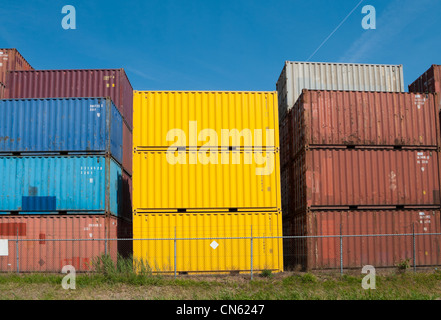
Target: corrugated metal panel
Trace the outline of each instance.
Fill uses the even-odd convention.
[[[133,167],[132,161],[133,163],[133,136],[132,132],[124,122],[123,129],[123,168],[131,177],[132,173]]]
[[[33,70],[33,68],[16,49],[0,49],[0,82],[6,83],[7,79],[7,71],[22,70]]]
[[[123,123],[121,115],[109,98],[71,98],[69,99],[34,99],[0,100],[0,152],[5,153],[51,152],[110,153],[118,162],[122,164],[122,144],[123,136],[122,127]]]
[[[409,92],[426,93],[431,93],[436,92],[441,93],[441,65],[433,65],[409,86]]]
[[[251,237],[251,227],[253,237],[278,237],[282,235],[281,214],[277,213],[202,213],[198,214],[158,214],[134,215],[134,239],[175,238],[175,229],[177,238],[238,237]],[[249,239],[218,239],[216,240],[177,240],[176,245],[177,254],[176,265],[177,272],[192,272],[196,273],[209,272],[246,272],[250,270],[251,248]],[[174,272],[174,240],[138,241],[134,240],[134,258],[141,259],[150,265],[154,271],[165,272]],[[281,239],[253,239],[253,267],[255,271],[264,269],[276,271],[283,271],[283,262],[282,243]],[[215,248],[209,246],[214,242],[219,246]]]
[[[416,234],[441,233],[440,218],[440,210],[427,210],[421,209],[419,210],[331,211],[320,211],[305,213],[283,222],[290,226],[289,235],[296,236],[307,236],[340,235],[340,225],[343,235],[403,234],[413,234],[413,225]],[[385,237],[343,237],[343,268],[360,268],[366,265],[372,265],[376,267],[392,267],[408,258],[413,266],[413,241],[412,236],[389,236]],[[294,267],[300,265],[308,269],[333,269],[340,268],[340,237],[335,238],[321,238],[295,239],[288,241],[284,251],[284,259],[286,266]],[[415,239],[415,254],[417,266],[432,266],[441,264],[440,240],[439,236],[427,235],[417,235]]]
[[[259,208],[263,211],[280,210],[280,184],[279,153],[237,152],[222,152],[212,153],[212,162],[203,162],[207,152],[195,151],[174,153],[160,152],[137,152],[134,156],[134,173],[133,177],[134,189],[134,209],[138,212],[163,212],[164,208],[175,212],[179,209],[214,208],[226,210],[233,209],[254,209]],[[181,161],[174,164],[175,157]]]
[[[8,73],[8,79],[5,97],[9,99],[42,98],[61,98],[84,97],[110,97],[122,114],[129,127],[132,128],[133,104],[133,90],[124,70],[125,69],[98,69],[80,70],[46,70],[24,71],[12,71]]]
[[[3,178],[0,182],[0,213],[19,212],[23,214],[56,213],[61,211],[71,213],[79,213],[80,211],[100,213],[108,212],[116,216],[120,215],[120,197],[122,185],[121,169],[114,160],[103,156],[72,156],[68,157],[53,156],[49,157],[0,157],[0,174]]]
[[[293,147],[289,151],[293,151],[293,156],[311,146],[341,146],[345,145],[362,146],[402,146],[435,147],[440,146],[440,128],[437,108],[435,102],[434,94],[392,93],[366,92],[334,91],[317,91],[303,90],[302,94],[289,114],[289,121],[293,127]]]
[[[127,256],[131,249],[131,241],[127,241],[127,248],[113,241],[99,241],[90,239],[98,239],[115,238],[119,236],[125,237],[131,234],[131,224],[113,217],[98,216],[92,215],[43,216],[0,216],[0,239],[9,239],[9,256],[0,256],[0,272],[16,272],[17,268],[16,241],[18,235],[18,240],[38,240],[36,241],[19,241],[19,254],[18,269],[22,272],[61,272],[62,267],[66,265],[73,265],[77,272],[88,271],[92,269],[94,260],[106,253],[116,262],[117,254]],[[53,239],[86,239],[89,241],[49,241]]]
[[[408,206],[417,205],[440,206],[440,191],[439,160],[438,153],[434,151],[404,150],[392,150],[346,149],[342,150],[334,149],[308,150],[299,156],[294,163],[292,183],[294,204],[293,213],[302,212],[309,208],[329,207],[338,206],[392,206],[403,205]]]
[[[287,111],[292,108],[300,95],[303,89],[320,90],[370,91],[389,92],[404,92],[403,67],[400,65],[349,64],[337,63],[297,62],[287,61],[277,83],[277,88],[279,99],[279,115],[280,119],[284,118]]]
[[[180,92],[166,91],[162,92],[134,91],[134,112],[135,116],[134,145],[139,150],[143,148],[156,149],[160,148],[165,149],[170,146],[202,146],[207,143],[208,137],[203,137],[204,133],[210,134],[211,144],[216,142],[211,139],[218,139],[217,144],[236,147],[278,147],[279,138],[278,133],[277,93],[273,92]],[[228,136],[229,131],[237,129],[236,135],[237,141]],[[259,140],[254,130],[258,130],[262,136]],[[266,129],[274,131],[268,136]],[[170,132],[174,129],[178,129],[179,133]],[[224,144],[222,139],[225,135]],[[246,138],[241,137],[242,133]]]

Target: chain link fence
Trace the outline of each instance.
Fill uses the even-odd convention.
[[[60,273],[64,265],[71,265],[79,272],[100,272],[105,264],[111,264],[115,270],[123,266],[139,270],[143,269],[154,274],[164,274],[176,277],[188,274],[234,274],[245,273],[250,275],[251,279],[258,273],[266,271],[274,272],[296,270],[331,270],[343,274],[345,270],[360,268],[366,265],[377,267],[411,268],[415,271],[418,266],[441,266],[441,233],[404,234],[341,235],[264,237],[187,238],[129,239],[23,239],[11,237],[0,240],[0,272],[19,273]]]

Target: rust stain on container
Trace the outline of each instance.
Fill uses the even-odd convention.
[[[340,269],[340,258],[342,252],[343,268],[360,268],[366,265],[372,265],[376,267],[392,267],[408,258],[413,266],[413,230],[420,235],[415,236],[415,254],[417,266],[432,266],[441,264],[441,257],[439,236],[424,234],[441,232],[440,219],[440,209],[434,210],[376,210],[338,211],[334,210],[310,212],[301,214],[284,220],[284,234],[295,236],[340,236],[340,226],[342,235],[406,234],[411,236],[356,237],[343,237],[342,250],[340,252],[340,237],[332,238],[313,238],[285,240],[284,245],[284,255],[285,267],[293,267],[300,266],[304,269]]]
[[[33,241],[19,241],[19,271],[24,272],[60,272],[63,266],[69,264],[73,265],[77,272],[81,272],[91,270],[93,261],[107,252],[115,262],[118,254],[129,257],[132,246],[131,241],[120,243],[111,240],[107,241],[107,250],[105,241],[99,241],[91,239],[107,239],[132,238],[132,227],[131,222],[120,219],[90,214],[91,215],[78,215],[40,216],[36,215],[30,216],[0,216],[0,239],[9,239],[9,255],[0,257],[0,272],[17,270],[16,244],[17,232],[20,240],[35,240]],[[66,239],[63,241],[51,241],[55,239]],[[83,241],[72,241],[68,239],[80,239]]]
[[[291,185],[290,197],[292,197],[293,205],[286,214],[293,214],[310,209],[318,209],[322,207],[373,206],[412,206],[416,205],[435,206],[440,206],[440,189],[439,160],[437,151],[366,149],[314,149],[301,153],[292,164],[292,175],[288,181]]]
[[[33,68],[18,51],[17,49],[14,48],[10,49],[0,49],[0,82],[6,84],[7,78],[7,71],[24,70],[33,70]],[[0,97],[1,99],[1,94]]]
[[[291,158],[309,146],[366,146],[435,147],[440,145],[440,126],[434,94],[397,93],[375,92],[327,91],[319,91],[303,90],[302,94],[289,115],[289,121],[293,127],[293,147],[285,152],[292,152]]]
[[[110,97],[123,116],[129,128],[132,128],[133,102],[133,89],[127,76],[124,69],[79,69],[75,70],[45,70],[23,71],[12,71],[8,72],[7,86],[5,93],[5,98],[10,99],[39,98],[60,98],[83,97]]]

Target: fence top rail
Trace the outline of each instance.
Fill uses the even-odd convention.
[[[295,239],[318,238],[341,238],[364,237],[378,237],[401,236],[418,236],[441,235],[441,233],[404,233],[402,234],[375,234],[353,235],[328,235],[306,236],[260,236],[238,237],[214,237],[192,238],[185,237],[181,238],[106,238],[74,239],[18,239],[12,237],[8,239],[0,239],[0,240],[17,241],[43,241],[47,242],[52,241],[161,241],[204,240],[236,240],[247,239],[251,240],[262,239]]]

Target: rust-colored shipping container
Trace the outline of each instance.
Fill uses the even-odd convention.
[[[17,49],[13,48],[11,49],[0,49],[0,82],[6,84],[7,78],[7,71],[24,70],[33,70],[33,68],[18,51]]]
[[[123,126],[123,168],[126,173],[131,176],[132,175],[133,159],[133,135],[132,130],[128,127],[126,123],[124,123]]]
[[[343,268],[361,268],[366,265],[371,265],[377,268],[382,267],[393,267],[409,258],[409,264],[414,265],[413,236],[415,231],[415,259],[416,266],[432,266],[441,264],[441,235],[428,235],[428,233],[441,233],[440,209],[427,210],[421,209],[419,210],[397,210],[315,211],[301,214],[284,221],[285,229],[285,235],[294,236],[307,236],[311,238],[293,238],[284,242],[284,254],[285,268],[292,269],[300,266],[304,269],[339,269],[343,258]],[[342,250],[340,250],[340,227],[342,238]],[[386,235],[390,236],[368,237],[366,235]],[[338,236],[332,237],[313,238],[317,236]],[[350,235],[365,235],[355,237],[345,237]],[[407,234],[407,236],[398,236],[398,234]]]
[[[313,149],[300,154],[293,163],[293,177],[289,180],[293,191],[289,193],[294,203],[293,210],[288,214],[293,214],[311,209],[330,208],[351,208],[387,206],[440,206],[440,198],[439,156],[436,150],[398,150],[376,149]]]
[[[423,148],[440,146],[440,127],[435,94],[371,92],[303,90],[302,94],[289,115],[293,130],[293,157],[307,148],[315,146],[381,146],[418,147]]]
[[[78,69],[76,70],[45,70],[23,71],[12,71],[8,72],[7,86],[5,93],[5,97],[9,99],[38,98],[102,97],[110,97],[121,113],[130,128],[132,128],[133,102],[133,89],[127,76],[124,69]]]
[[[124,241],[115,241],[93,240],[101,239],[132,238],[132,227],[131,223],[117,218],[98,215],[66,215],[50,216],[24,215],[22,216],[0,216],[0,240],[9,240],[6,244],[2,241],[2,245],[8,247],[8,254],[0,257],[0,272],[48,272],[61,272],[62,267],[66,265],[73,265],[77,272],[92,270],[95,259],[107,253],[115,262],[118,254],[126,257],[130,256],[132,245],[130,240]]]
[[[409,85],[409,92],[426,93],[431,93],[436,92],[441,93],[441,65],[433,65],[417,79],[413,83]]]

